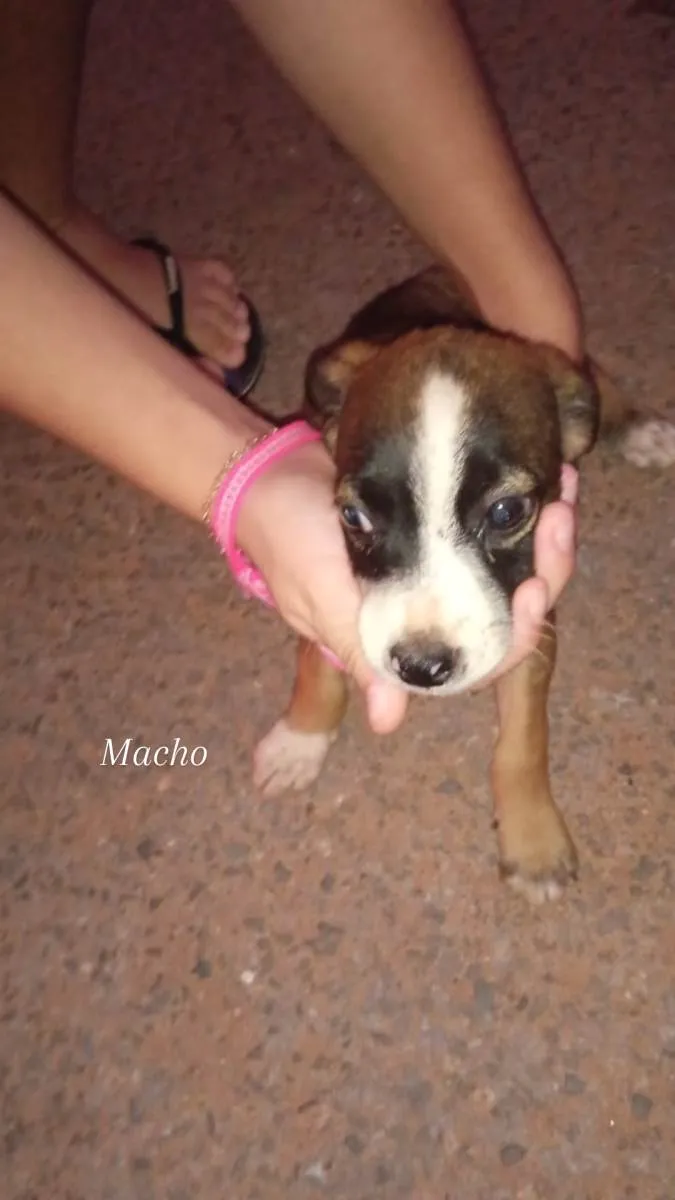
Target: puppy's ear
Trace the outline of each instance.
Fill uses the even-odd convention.
[[[358,370],[377,353],[378,347],[365,339],[340,340],[325,347],[321,347],[311,355],[306,369],[304,414],[308,422],[321,431],[325,443],[331,454],[334,454],[340,415],[349,386]]]
[[[546,371],[553,386],[557,402],[561,431],[563,460],[568,463],[574,463],[593,448],[598,436],[600,421],[600,396],[594,373],[588,362],[579,368],[563,353],[547,346],[542,350]]]
[[[599,438],[614,442],[640,418],[640,414],[625,392],[618,386],[610,373],[595,360],[589,360],[588,367],[596,386],[600,399],[600,423]]]

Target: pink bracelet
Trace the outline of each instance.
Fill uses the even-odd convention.
[[[321,440],[321,434],[304,421],[298,420],[256,440],[227,464],[216,484],[206,516],[213,535],[227,560],[235,580],[244,595],[254,598],[271,608],[276,608],[275,602],[262,574],[239,548],[236,539],[237,520],[242,503],[247,491],[268,468],[292,452],[304,446]],[[329,648],[320,647],[322,654],[334,666],[343,671],[342,665]]]

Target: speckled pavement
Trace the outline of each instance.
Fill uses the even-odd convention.
[[[561,653],[552,706],[552,777],[583,855],[580,885],[557,906],[533,911],[497,882],[486,773],[494,721],[490,699],[415,704],[404,730],[384,743],[368,734],[356,704],[319,784],[305,796],[262,803],[250,785],[250,750],[277,715],[291,682],[292,640],[275,618],[239,599],[205,537],[75,454],[12,421],[3,421],[0,496],[1,605],[0,1088],[3,1103],[0,1184],[2,1200],[376,1200],[672,1200],[675,1196],[675,625],[671,604],[675,547],[675,478],[595,458],[585,472],[580,570],[561,611]],[[99,0],[93,29],[78,161],[82,192],[126,234],[152,230],[175,246],[228,254],[264,316],[272,347],[261,398],[279,411],[295,406],[304,355],[374,289],[426,261],[385,203],[283,85],[220,0]],[[665,410],[673,396],[675,335],[675,27],[672,3],[474,0],[468,10],[535,188],[579,279],[594,344],[639,398]],[[107,737],[155,746],[174,740],[208,750],[204,766],[100,767]]]

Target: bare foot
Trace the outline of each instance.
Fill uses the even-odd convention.
[[[76,210],[52,230],[55,236],[141,315],[158,326],[169,326],[170,320],[162,267],[157,256],[150,250],[127,243],[113,235],[101,220],[79,205]],[[247,309],[239,297],[234,275],[222,260],[216,258],[202,259],[178,258],[183,287],[186,335],[203,354],[228,368],[240,367],[246,356],[246,348],[250,332]]]

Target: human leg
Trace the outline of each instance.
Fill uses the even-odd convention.
[[[73,183],[73,160],[82,71],[88,24],[93,0],[0,0],[0,137],[0,185],[143,317],[161,326],[168,323],[166,292],[160,264],[152,251],[123,242],[78,200]],[[247,311],[238,295],[233,273],[220,259],[179,259],[184,290],[186,332],[203,352],[229,367],[238,367],[245,357],[249,328]]]
[[[320,0],[232,0],[233,4],[299,94],[364,166],[411,226],[440,258],[451,261],[470,287],[484,315],[493,324],[531,339],[552,343],[577,358],[582,353],[582,329],[575,289],[532,199],[455,8],[445,0]]]

